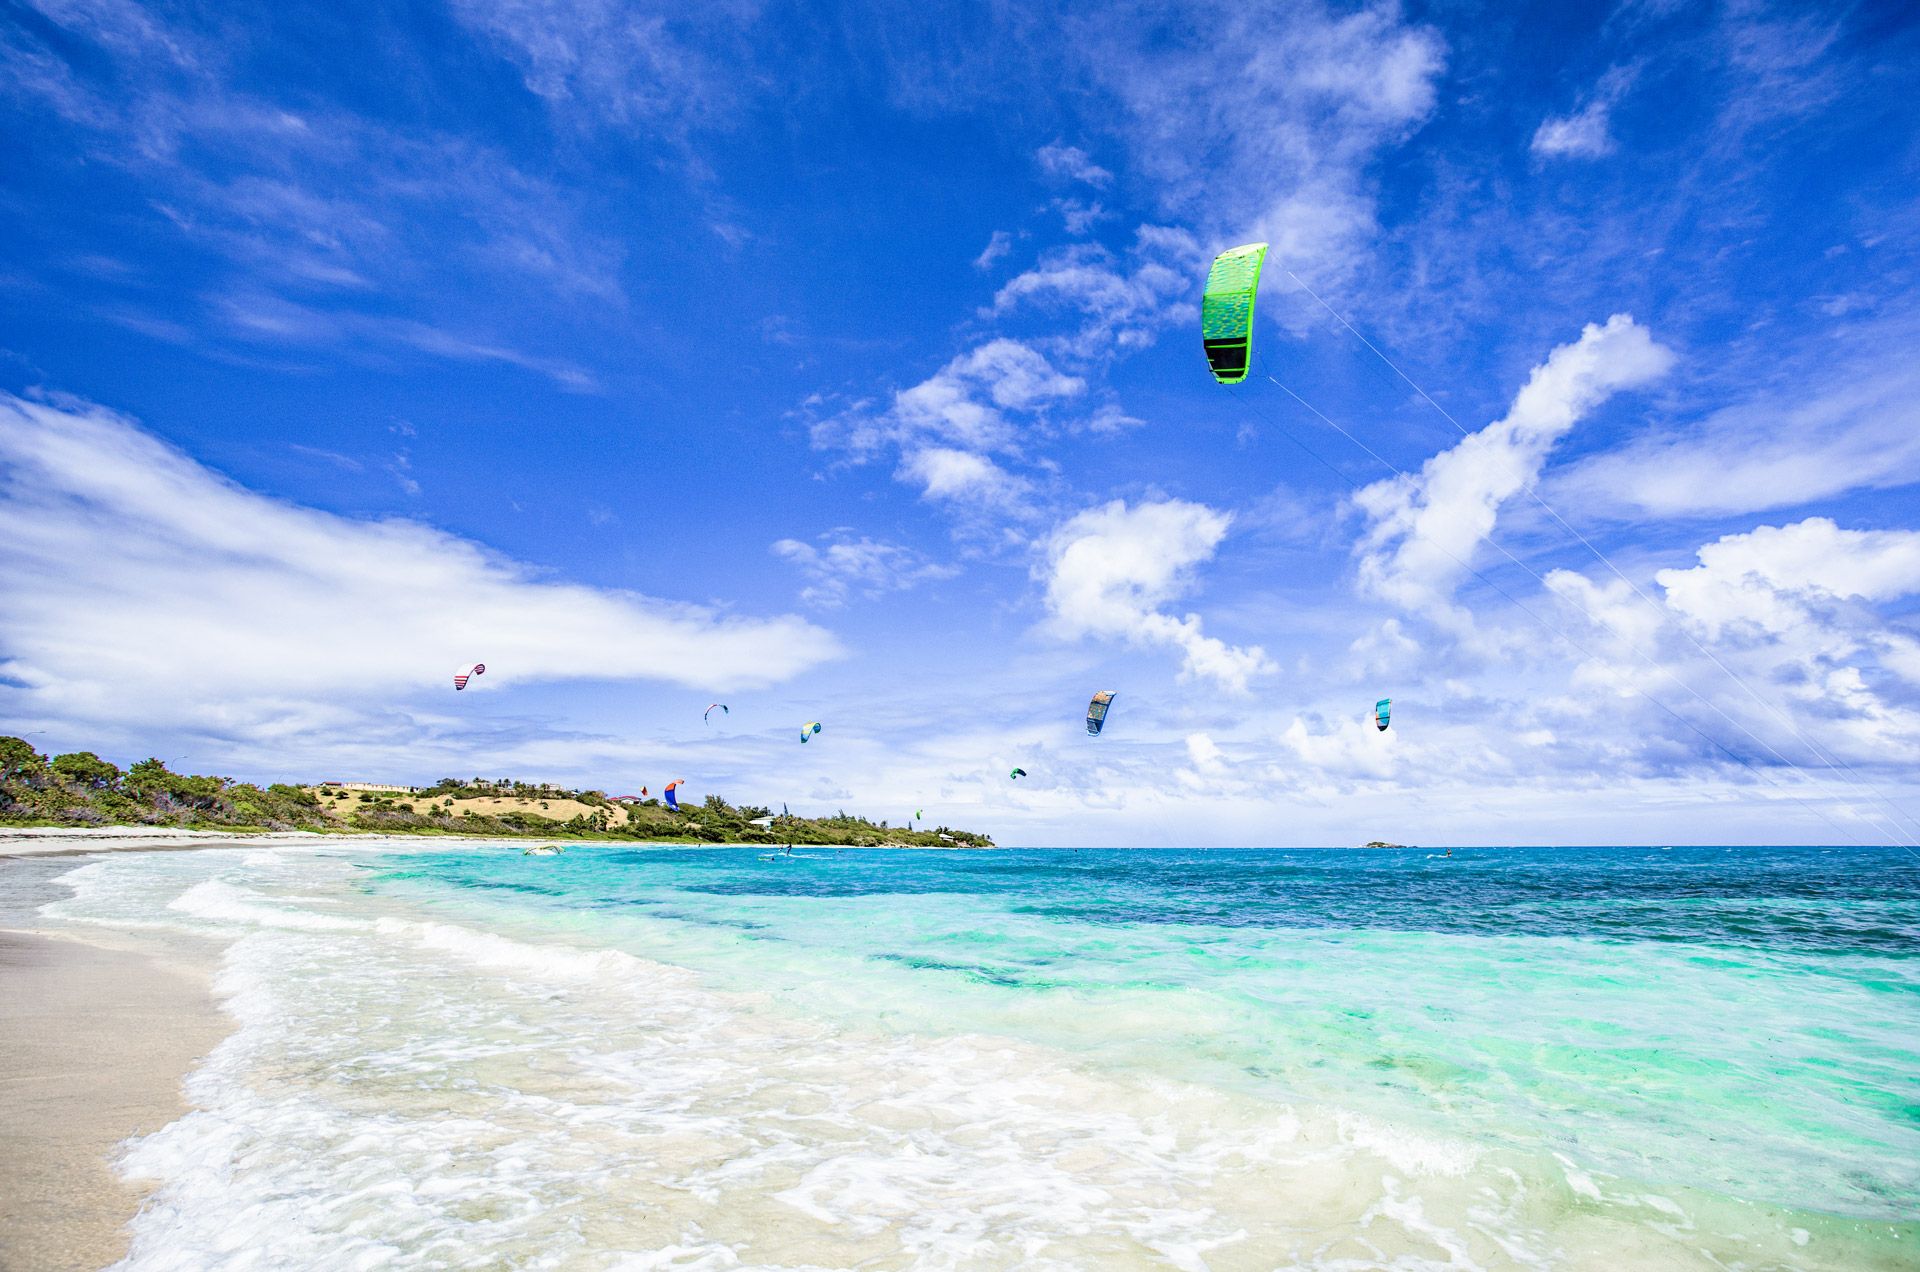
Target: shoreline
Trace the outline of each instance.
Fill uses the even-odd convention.
[[[113,852],[138,851],[178,851],[243,842],[271,845],[323,842],[337,837],[310,832],[232,832],[163,827],[0,827],[0,860],[48,857],[74,857]]]
[[[849,849],[853,844],[712,842],[701,840],[645,840],[595,836],[578,838],[562,834],[547,836],[493,836],[440,833],[412,834],[375,831],[230,831],[156,827],[0,827],[0,860],[88,856],[101,853],[186,851],[221,846],[273,847],[336,844],[414,844],[530,846],[546,843],[573,845],[607,845],[640,848],[752,849],[762,851],[790,849]],[[861,851],[982,852],[996,849],[954,845],[878,844]]]
[[[128,1138],[151,1133],[191,1112],[183,1084],[200,1061],[235,1029],[211,993],[214,960],[189,946],[151,944],[110,928],[111,945],[59,930],[0,928],[0,1267],[15,1272],[107,1267],[127,1254],[130,1225],[157,1181],[125,1179],[115,1165]],[[0,867],[0,879],[21,872]]]

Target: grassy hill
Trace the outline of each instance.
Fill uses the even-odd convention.
[[[602,793],[506,780],[449,779],[419,790],[360,791],[324,784],[259,786],[222,777],[173,773],[158,758],[141,761],[124,770],[90,752],[42,756],[22,739],[0,736],[0,825],[67,826],[165,826],[222,830],[293,830],[687,842],[858,846],[991,847],[990,836],[944,827],[914,830],[843,813],[817,818],[777,816],[766,829],[749,823],[773,816],[766,808],[733,805],[717,795],[675,811],[652,799],[637,803],[615,802]]]

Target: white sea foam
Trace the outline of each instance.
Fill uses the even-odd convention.
[[[663,977],[684,977],[685,973],[614,950],[590,950],[566,945],[530,943],[453,924],[386,918],[376,921],[376,930],[383,935],[410,939],[424,949],[449,953],[476,967],[520,973],[532,978],[529,984],[603,981],[628,984],[643,979],[655,985]]]
[[[1235,1212],[1285,1178],[1271,1149],[1299,1135],[1296,1118],[1172,1082],[1133,1083],[1079,1073],[1060,1058],[1000,1040],[850,1034],[710,992],[622,953],[539,946],[450,924],[388,919],[369,928],[315,930],[264,924],[232,948],[218,988],[243,1028],[196,1076],[192,1093],[206,1108],[138,1144],[127,1169],[167,1179],[160,1200],[139,1223],[130,1267],[254,1267],[265,1243],[293,1266],[430,1266],[449,1249],[487,1247],[524,1266],[560,1266],[581,1253],[584,1229],[644,1265],[666,1247],[691,1266],[831,1265],[888,1252],[937,1265],[1074,1267],[1100,1249],[1184,1268],[1206,1267],[1208,1252],[1246,1243],[1253,1231]],[[214,891],[224,915],[259,904]],[[570,988],[563,1001],[543,992],[557,978]]]
[[[240,925],[315,931],[346,931],[366,928],[364,921],[311,912],[274,904],[258,894],[216,878],[195,884],[169,903],[169,908],[199,918]]]
[[[1578,1195],[1596,1201],[1605,1199],[1600,1188],[1591,1175],[1580,1169],[1565,1155],[1556,1153],[1555,1157],[1563,1168],[1565,1180],[1571,1190]]]
[[[1338,1125],[1347,1141],[1380,1157],[1397,1170],[1414,1175],[1465,1175],[1474,1167],[1481,1154],[1471,1146],[1456,1140],[1441,1139],[1415,1133],[1404,1128],[1384,1124],[1356,1113],[1342,1111],[1337,1116]]]

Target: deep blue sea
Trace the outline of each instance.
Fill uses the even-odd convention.
[[[1900,850],[1801,848],[862,851],[574,846],[550,858],[495,844],[127,855],[83,865],[50,921],[155,924],[219,943],[224,997],[241,1028],[194,1080],[204,1110],[136,1144],[131,1162],[178,1180],[137,1228],[134,1266],[221,1267],[222,1233],[296,1233],[317,1262],[355,1258],[414,1268],[483,1241],[492,1267],[1917,1267],[1920,1253],[1920,860]]]

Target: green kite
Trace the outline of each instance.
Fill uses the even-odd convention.
[[[1255,303],[1260,273],[1269,245],[1263,242],[1235,247],[1219,254],[1213,261],[1206,282],[1201,315],[1204,348],[1214,377],[1221,384],[1234,384],[1245,380],[1249,368]]]

